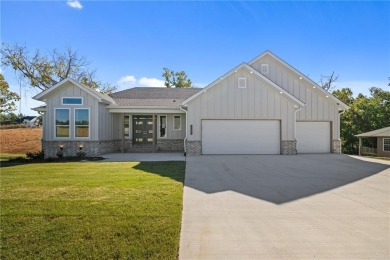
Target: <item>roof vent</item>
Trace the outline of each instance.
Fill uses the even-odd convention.
[[[261,72],[260,70],[261,74],[269,74],[269,64],[261,64]]]
[[[246,78],[238,78],[238,88],[246,88]]]

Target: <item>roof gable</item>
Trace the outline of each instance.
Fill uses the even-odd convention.
[[[215,86],[222,80],[237,72],[239,70],[243,68],[248,70],[252,74],[256,76],[260,79],[268,83],[268,84],[282,95],[286,97],[295,104],[302,107],[306,105],[304,103],[287,92],[279,86],[270,80],[247,64],[243,63],[241,64],[211,83],[202,90],[204,91],[200,91],[194,95],[188,98],[182,102],[182,105],[185,105],[192,100],[198,97],[203,93],[207,91]]]
[[[249,65],[252,65],[264,57],[268,55],[269,56],[283,65],[289,70],[298,76],[307,81],[310,85],[315,86],[317,90],[321,92],[325,95],[327,95],[337,103],[343,108],[346,109],[350,109],[347,105],[337,98],[330,93],[325,90],[315,82],[305,75],[289,64],[273,53],[271,51],[267,50],[249,62]]]
[[[107,103],[109,104],[114,103],[114,100],[109,96],[103,93],[101,93],[95,90],[85,86],[72,79],[68,78],[66,78],[53,86],[45,90],[33,97],[33,99],[40,100],[38,101],[43,101],[48,97],[52,95],[55,91],[66,85],[66,83],[71,83],[77,87],[78,87],[89,94],[97,99],[101,102]]]

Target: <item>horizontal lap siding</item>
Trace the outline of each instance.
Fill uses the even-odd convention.
[[[188,141],[195,141],[201,140],[201,119],[274,119],[281,120],[281,129],[282,140],[294,140],[294,128],[293,121],[294,113],[293,105],[287,98],[268,83],[244,69],[240,69],[235,73],[226,78],[221,80],[219,83],[188,103]],[[246,78],[246,88],[238,88],[237,81],[239,77]],[[190,129],[191,124],[193,127],[193,132],[191,136]]]
[[[326,94],[318,89],[314,89],[310,83],[304,79],[299,79],[299,76],[281,63],[268,55],[265,56],[250,65],[260,72],[261,64],[269,64],[269,74],[264,75],[294,96],[306,104],[297,115],[296,121],[327,121],[332,123],[332,139],[340,139],[340,134],[339,129],[340,129],[338,109],[337,104],[329,98],[326,98]]]

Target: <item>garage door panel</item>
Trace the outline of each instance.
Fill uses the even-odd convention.
[[[270,121],[260,120],[202,120],[202,153],[205,154],[280,154],[280,125],[279,121],[269,120]]]
[[[330,153],[330,122],[297,122],[296,127],[297,151],[299,153]]]

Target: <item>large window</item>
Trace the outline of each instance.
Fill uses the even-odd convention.
[[[390,138],[384,138],[383,141],[383,150],[386,151],[390,151]]]
[[[66,138],[70,137],[70,133],[69,122],[70,124],[69,115],[69,109],[56,109],[55,112],[55,121],[56,133],[56,137],[61,138]]]
[[[75,137],[89,137],[89,109],[75,109]]]
[[[179,115],[175,115],[173,118],[173,129],[176,130],[181,130],[181,116]]]
[[[162,138],[166,138],[167,136],[167,117],[165,116],[159,116],[159,128],[160,126],[159,137]]]
[[[70,98],[65,97],[63,98],[62,99],[62,104],[65,105],[82,105],[83,103],[83,99],[81,97],[75,98],[68,97]]]

